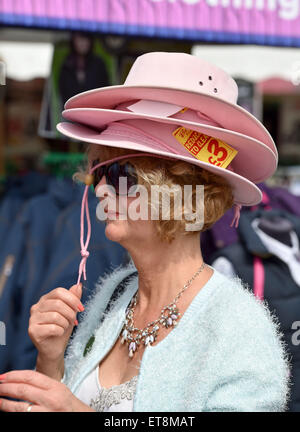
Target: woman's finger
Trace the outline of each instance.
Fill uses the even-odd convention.
[[[28,402],[18,402],[12,401],[5,399],[0,399],[0,411],[6,412],[48,412],[52,411],[44,407],[32,404]],[[29,411],[28,410],[29,407],[31,407]]]
[[[62,337],[65,333],[65,329],[55,324],[38,324],[38,328],[36,338],[36,342],[41,343],[46,339],[47,339],[51,337]]]
[[[30,402],[36,405],[42,405],[46,406],[50,404],[47,397],[47,391],[44,389],[38,388],[31,385],[17,382],[12,382],[8,383],[1,383],[0,388],[0,398],[6,397]]]
[[[8,383],[21,383],[31,385],[38,388],[42,389],[49,390],[57,386],[57,381],[43,374],[33,370],[15,370],[13,371],[9,371],[4,374],[0,375],[0,392],[2,387],[2,386]],[[26,400],[28,399],[23,398]]]
[[[65,303],[71,308],[75,311],[83,311],[84,308],[81,302],[78,297],[69,290],[60,287],[53,290],[49,293],[47,295],[47,299],[57,299],[61,300]]]
[[[64,317],[71,323],[73,323],[76,318],[76,315],[78,311],[79,310],[75,311],[61,300],[59,299],[49,299],[41,304],[39,308],[39,313],[50,312],[57,312],[61,314]],[[37,317],[36,319],[35,317],[35,323],[36,321]]]
[[[0,399],[0,411],[13,412],[26,412],[27,408],[29,407],[29,403],[27,402],[18,402],[12,401],[5,399]],[[31,410],[33,410],[33,405],[30,406],[32,406]]]
[[[36,324],[39,325],[50,324],[54,324],[60,327],[65,330],[70,326],[70,322],[61,314],[55,311],[51,312],[38,313],[38,315],[36,318]]]

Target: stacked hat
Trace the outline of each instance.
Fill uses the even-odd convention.
[[[262,198],[261,190],[254,184],[262,182],[273,175],[277,167],[278,155],[275,144],[270,134],[260,121],[245,109],[237,105],[238,89],[236,82],[225,71],[201,58],[183,53],[152,52],[139,56],[134,63],[123,85],[98,88],[75,95],[66,102],[63,116],[71,122],[62,122],[57,125],[57,129],[65,135],[85,142],[153,153],[157,158],[161,155],[170,156],[199,166],[223,177],[232,185],[236,204],[248,206],[258,204]]]
[[[183,53],[153,52],[139,56],[134,63],[123,85],[104,87],[87,91],[74,96],[65,103],[63,117],[69,121],[59,123],[56,128],[64,135],[84,142],[127,149],[129,153],[135,151],[150,153],[157,157],[169,157],[191,163],[225,178],[232,187],[236,207],[257,205],[262,199],[262,193],[255,183],[263,182],[275,172],[278,162],[278,153],[274,142],[269,132],[257,118],[237,104],[238,94],[238,87],[234,79],[223,70],[199,57]]]

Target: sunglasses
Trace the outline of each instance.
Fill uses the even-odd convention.
[[[130,187],[138,185],[136,169],[128,162],[122,165],[117,161],[113,163],[108,165],[103,165],[99,167],[93,171],[94,180],[93,185],[95,190],[104,175],[106,179],[106,183],[114,187],[117,195],[119,195],[119,178],[124,176],[127,180],[127,195]],[[97,159],[92,162],[92,168],[99,164],[101,160]]]

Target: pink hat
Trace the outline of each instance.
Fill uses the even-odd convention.
[[[238,222],[241,205],[250,206],[258,204],[262,198],[262,193],[255,184],[264,181],[275,172],[278,161],[277,149],[272,138],[261,122],[246,110],[237,105],[238,89],[236,82],[223,70],[197,57],[188,54],[156,52],[142,55],[137,58],[130,71],[124,85],[100,88],[81,93],[71,98],[66,102],[63,116],[72,122],[62,122],[57,125],[57,129],[65,135],[85,142],[150,153],[154,156],[181,160],[191,163],[225,178],[232,186],[236,210],[234,219]],[[81,237],[83,259],[87,259],[86,248]],[[87,210],[87,193],[85,193],[82,208]]]
[[[107,119],[106,129],[100,132],[99,127],[93,124],[93,128],[84,126],[79,123],[98,121],[97,117],[99,109],[69,109],[67,116],[69,120],[77,121],[77,123],[60,123],[57,127],[59,131],[72,138],[91,143],[152,153],[158,156],[170,156],[194,164],[223,177],[232,185],[235,202],[242,205],[254,205],[261,201],[261,193],[254,183],[262,182],[273,174],[277,165],[277,158],[272,149],[257,140],[250,137],[214,126],[215,122],[189,109],[182,113],[177,113],[173,117],[159,122],[147,119],[128,119],[120,121],[114,121],[114,113],[111,109],[111,122]],[[226,166],[227,157],[223,165],[224,153],[229,157],[232,152],[236,152],[234,157]],[[160,102],[143,101],[143,106],[150,105],[152,110]],[[207,137],[213,137],[218,139],[210,141],[215,145],[209,147],[204,145]],[[185,142],[179,139],[175,132],[179,130],[182,136],[185,132],[186,138]],[[194,131],[190,141],[188,131]],[[198,119],[204,123],[200,124],[193,121]],[[206,150],[210,150],[210,158],[208,158]],[[191,139],[194,145],[190,147]],[[133,103],[126,103],[129,107]],[[99,116],[101,122],[101,112]]]
[[[202,113],[211,118],[222,128],[237,132],[256,139],[270,147],[277,156],[276,146],[271,136],[262,123],[246,110],[237,105],[238,91],[238,86],[231,76],[218,67],[198,57],[184,53],[153,52],[139,56],[135,61],[123,85],[110,86],[87,91],[71,97],[65,104],[65,110],[77,108],[97,108],[104,109],[103,115],[112,115],[111,111],[119,104],[130,101],[147,100],[170,103],[182,107],[187,107]],[[169,116],[159,115],[157,109],[153,113],[157,118]],[[112,121],[118,121],[118,113],[115,113]],[[148,118],[148,112],[143,117]]]
[[[152,52],[142,55],[136,59],[123,85],[100,88],[81,93],[69,99],[65,105],[64,117],[72,122],[62,122],[57,125],[58,130],[69,137],[90,143],[150,152],[158,156],[167,155],[195,164],[225,177],[233,187],[235,202],[242,205],[254,205],[260,202],[262,197],[260,190],[252,183],[259,183],[270,177],[276,171],[278,160],[277,149],[271,136],[262,124],[251,114],[237,104],[238,90],[237,84],[225,71],[197,57],[183,53]],[[226,167],[218,162],[223,153],[211,145],[210,149],[215,153],[213,159],[203,158],[201,152],[195,156],[195,149],[191,152],[188,148],[190,143],[179,142],[174,133],[180,126],[185,129],[198,132],[198,145],[204,138],[200,134],[215,138],[228,145],[227,151],[236,151],[236,155]],[[128,126],[140,129],[134,134],[130,133]]]

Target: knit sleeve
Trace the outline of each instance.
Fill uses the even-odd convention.
[[[283,339],[278,320],[270,311],[266,303],[260,301],[249,291],[244,288],[241,282],[236,284],[236,290],[231,297],[228,305],[223,305],[224,314],[220,317],[218,325],[222,330],[222,341],[217,349],[220,354],[219,376],[215,381],[206,403],[205,411],[224,411],[253,412],[257,411],[266,412],[272,411],[277,412],[286,411],[290,395],[290,375],[291,361],[286,350],[286,345]]]
[[[81,313],[81,318],[77,327],[68,344],[64,359],[65,372],[62,381],[65,384],[69,387],[76,377],[78,373],[78,371],[88,355],[86,351],[87,347],[93,339],[95,330],[101,325],[101,318],[104,314],[105,309],[117,285],[127,276],[137,270],[135,268],[130,262],[128,265],[122,265],[110,272],[108,272],[100,277],[97,284],[95,286],[95,291],[90,297],[85,306],[85,311]]]

